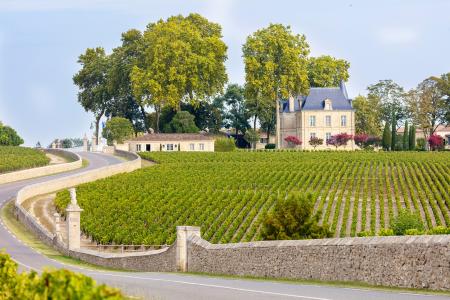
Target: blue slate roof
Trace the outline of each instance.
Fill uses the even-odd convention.
[[[310,88],[309,95],[305,96],[299,96],[295,98],[294,105],[294,111],[307,110],[324,110],[324,99],[330,99],[331,101],[333,110],[353,110],[352,106],[351,99],[348,98],[347,92],[344,83],[342,82],[339,87],[321,88]],[[282,112],[289,112],[289,100],[282,100],[281,102]],[[300,107],[300,102],[301,104],[301,110]]]

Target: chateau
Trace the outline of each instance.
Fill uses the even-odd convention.
[[[313,137],[323,139],[323,144],[316,147],[316,149],[335,149],[334,147],[325,143],[331,136],[342,133],[355,135],[355,113],[345,87],[342,81],[339,87],[323,88],[310,88],[309,95],[305,96],[292,97],[288,100],[282,100],[280,118],[282,148],[287,148],[287,143],[284,139],[289,136],[296,136],[302,143],[300,149],[314,149],[308,142]],[[350,150],[355,148],[354,141],[349,141],[345,149]]]

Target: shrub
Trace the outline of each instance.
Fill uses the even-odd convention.
[[[413,228],[414,229],[409,229],[405,230],[404,235],[423,235],[424,233],[423,231]]]
[[[381,236],[391,236],[395,235],[393,230],[391,229],[382,229],[380,230],[378,235]]]
[[[215,145],[214,145],[216,153],[217,152],[228,152],[233,151],[236,149],[235,142],[234,138],[229,138],[223,137],[215,140]]]
[[[276,148],[276,144],[270,143],[265,145],[265,149],[275,149]]]
[[[328,227],[327,223],[321,226],[317,224],[320,214],[313,215],[314,203],[312,195],[313,194],[303,195],[297,192],[291,192],[286,199],[278,199],[274,207],[273,211],[268,214],[263,224],[262,238],[265,240],[287,240],[296,239],[319,238],[331,237],[332,234]]]
[[[427,234],[434,235],[446,234],[450,234],[450,228],[447,228],[443,226],[437,226],[427,231]]]
[[[419,138],[418,137],[417,142],[416,150],[421,151],[427,150],[426,149],[426,142],[424,138]]]
[[[284,140],[287,142],[289,147],[294,147],[298,145],[301,145],[302,142],[295,136],[287,136]]]
[[[18,146],[24,143],[24,141],[17,133],[13,128],[3,125],[0,121],[0,146]]]
[[[368,141],[369,137],[367,134],[363,133],[359,134],[357,134],[354,136],[354,140],[357,145],[361,148],[364,148],[366,145]]]
[[[119,300],[124,299],[119,290],[103,285],[97,285],[93,279],[84,275],[65,270],[44,271],[40,277],[36,272],[17,274],[17,263],[12,260],[7,253],[0,252],[0,299],[4,300],[27,299],[49,299],[68,300],[72,299],[99,300]]]
[[[431,150],[434,151],[443,149],[444,141],[444,140],[441,136],[434,134],[428,138],[428,143],[430,147]]]
[[[323,144],[323,139],[316,137],[311,137],[309,143],[310,145],[314,147],[314,149],[318,146]]]
[[[411,213],[408,210],[404,209],[399,212],[398,216],[393,219],[391,223],[391,227],[395,234],[396,235],[405,235],[407,230],[411,229],[415,229],[418,231],[423,231],[424,227],[423,223],[420,217],[420,215]]]
[[[244,140],[248,142],[252,147],[254,150],[256,147],[256,143],[259,139],[259,135],[256,131],[252,129],[248,129],[245,133],[244,136]]]
[[[369,231],[360,231],[362,232],[358,232],[357,235],[359,237],[365,237],[374,236],[373,232]]]

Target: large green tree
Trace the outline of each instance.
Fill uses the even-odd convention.
[[[445,74],[441,75],[442,76],[434,79],[438,82],[438,86],[441,91],[441,92],[444,97],[445,102],[447,107],[445,115],[445,121],[447,125],[450,125],[450,72]]]
[[[142,59],[139,64],[133,68],[131,76],[134,94],[142,104],[152,106],[156,112],[156,131],[159,127],[159,114],[162,106],[175,107],[178,111],[182,102],[196,103],[221,92],[227,80],[227,76],[224,63],[227,58],[227,47],[223,41],[220,25],[210,22],[198,14],[191,14],[186,17],[180,15],[171,17],[148,25],[143,37],[144,50]]]
[[[300,94],[307,94],[309,89],[308,70],[308,62],[309,46],[304,35],[294,34],[289,26],[284,26],[280,24],[271,24],[266,28],[261,29],[248,36],[246,42],[243,46],[243,53],[246,76],[246,86],[249,92],[249,96],[267,98],[276,103],[276,143],[279,148],[281,144],[280,135],[280,117],[279,100],[288,98]]]
[[[239,132],[244,133],[249,127],[248,120],[250,115],[248,110],[246,106],[246,101],[244,93],[244,88],[237,84],[229,84],[224,95],[217,97],[214,102],[217,107],[222,107],[223,119],[223,123],[225,128],[235,128],[235,134],[238,134]]]
[[[194,116],[188,112],[186,111],[178,111],[174,116],[169,124],[166,125],[165,132],[180,133],[198,133],[199,129],[196,125],[194,121]]]
[[[419,84],[417,88],[408,92],[407,97],[408,109],[415,124],[417,124],[423,131],[426,138],[434,134],[438,126],[446,123],[450,108],[449,104],[445,98],[444,92],[437,77],[429,77]]]
[[[383,128],[381,116],[380,103],[379,98],[371,95],[367,97],[359,95],[360,96],[355,97],[352,103],[355,110],[355,129],[356,133],[365,133],[371,135],[380,136]]]
[[[380,100],[381,116],[382,120],[386,122],[390,122],[394,113],[395,119],[400,122],[407,116],[407,112],[405,104],[405,96],[404,89],[399,85],[392,80],[380,80],[378,83],[371,85],[367,88],[369,93],[368,94],[369,97],[376,97]]]
[[[308,76],[311,87],[338,87],[341,81],[347,81],[349,77],[348,70],[351,64],[345,60],[341,59],[337,59],[333,57],[328,55],[316,57],[310,57],[308,65]]]
[[[108,76],[108,83],[112,100],[107,110],[106,115],[112,117],[123,117],[128,119],[133,125],[135,132],[142,131],[148,131],[150,126],[146,114],[144,106],[136,100],[132,92],[131,73],[133,66],[137,65],[142,55],[143,48],[142,45],[142,33],[138,30],[132,29],[122,33],[122,45],[114,49],[110,57],[110,70]]]
[[[95,133],[98,144],[99,132],[99,124],[101,119],[104,115],[110,105],[112,97],[108,84],[108,75],[110,68],[110,61],[103,48],[99,47],[95,48],[88,48],[85,53],[79,56],[78,62],[83,67],[74,75],[73,80],[79,89],[78,100],[85,110],[94,114],[95,120]]]

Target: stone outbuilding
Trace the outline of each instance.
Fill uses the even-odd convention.
[[[163,151],[167,152],[178,151],[193,151],[214,152],[214,141],[213,137],[207,134],[197,133],[161,133],[159,134],[147,134],[125,141],[124,145],[120,145],[118,148],[126,148],[122,150],[127,150],[133,152],[146,152]]]

